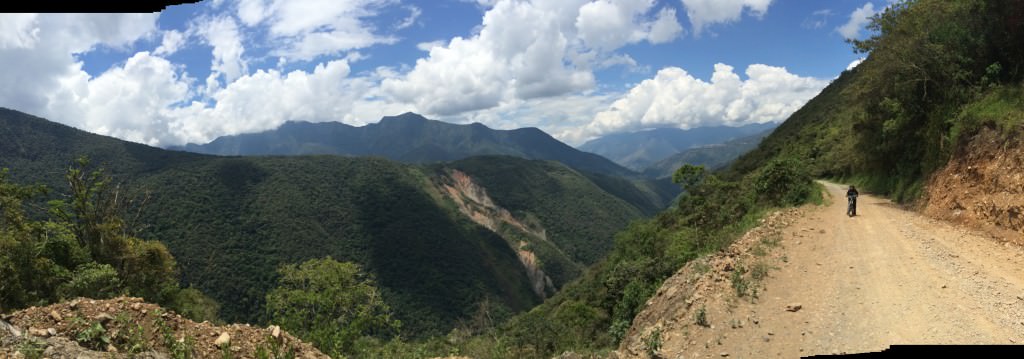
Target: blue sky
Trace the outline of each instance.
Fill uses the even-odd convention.
[[[0,58],[6,65],[0,72],[0,106],[17,109],[93,132],[157,146],[207,142],[219,136],[272,129],[287,121],[339,121],[357,125],[376,122],[380,117],[410,111],[454,123],[480,122],[494,128],[538,127],[573,145],[604,134],[661,127],[693,127],[782,121],[858,59],[844,39],[863,37],[868,17],[888,4],[888,0],[428,0],[209,0],[202,3],[173,6],[158,14],[2,14],[0,21]]]

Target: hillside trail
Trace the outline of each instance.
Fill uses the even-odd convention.
[[[824,354],[875,352],[899,344],[1019,344],[1024,340],[1024,253],[1019,246],[901,209],[887,200],[862,194],[858,201],[858,216],[846,216],[845,186],[823,182],[830,197],[828,205],[809,209],[804,216],[782,230],[781,250],[787,259],[763,281],[764,288],[755,303],[740,300],[727,310],[715,314],[708,307],[708,317],[715,319],[713,327],[687,326],[687,334],[665,341],[659,353],[666,358],[718,357],[729,356],[733,358],[796,357]],[[798,311],[786,310],[795,303],[801,306]]]

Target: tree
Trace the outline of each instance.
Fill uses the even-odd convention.
[[[49,212],[27,214],[25,210],[38,208],[37,196],[47,192],[42,186],[21,186],[6,181],[6,170],[0,170],[0,278],[0,311],[34,305],[42,305],[74,297],[107,298],[124,294],[140,296],[152,302],[170,306],[193,319],[214,320],[217,304],[196,290],[179,288],[176,263],[167,248],[159,241],[147,241],[131,236],[132,230],[122,218],[132,201],[115,186],[110,186],[111,178],[101,169],[88,172],[89,161],[82,157],[70,167],[66,176],[70,190],[67,199],[49,201]]]
[[[354,343],[363,336],[386,337],[393,336],[400,327],[400,322],[391,318],[390,308],[384,302],[372,278],[362,272],[358,265],[350,262],[339,262],[329,257],[322,259],[313,259],[298,265],[291,264],[280,266],[278,286],[266,295],[267,309],[272,321],[292,333],[315,344],[319,349],[334,356],[352,353]]]

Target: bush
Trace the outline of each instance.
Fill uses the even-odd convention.
[[[170,308],[185,317],[197,322],[207,321],[214,322],[220,321],[217,315],[220,308],[220,304],[200,291],[191,287],[182,289],[175,294],[173,300],[171,301]]]
[[[122,284],[117,272],[111,265],[90,262],[81,265],[76,268],[70,280],[58,287],[58,292],[62,298],[86,297],[98,299],[112,298],[121,294]]]
[[[322,259],[313,259],[298,265],[284,265],[279,270],[281,277],[276,288],[266,295],[267,309],[273,322],[279,324],[291,333],[316,345],[320,350],[333,356],[339,356],[355,352],[354,344],[363,336],[389,337],[397,333],[401,323],[392,319],[390,309],[384,302],[373,280],[363,273],[358,265],[350,262],[339,262],[329,257]]]
[[[793,158],[776,158],[771,161],[754,176],[753,183],[759,199],[771,206],[779,207],[803,204],[809,200],[814,191],[813,180],[806,168]]]

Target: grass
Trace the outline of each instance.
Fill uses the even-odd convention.
[[[743,297],[747,295],[750,284],[748,280],[744,276],[746,269],[741,266],[737,266],[737,268],[732,272],[731,276],[731,280],[732,286],[736,293],[737,297]]]
[[[751,250],[751,254],[758,257],[763,257],[767,255],[767,252],[765,248],[761,245],[757,245]]]
[[[781,242],[782,238],[781,233],[774,233],[765,237],[761,238],[760,243],[765,246],[770,248],[774,248],[779,246]]]
[[[962,143],[969,136],[975,134],[982,126],[991,126],[999,130],[1004,136],[1008,136],[1019,131],[1021,126],[1024,122],[1024,87],[1018,86],[1000,86],[977,101],[965,106],[961,113],[952,122],[949,138],[953,144]]]
[[[767,278],[769,271],[770,267],[766,263],[762,262],[757,262],[752,266],[751,271],[751,278],[756,281],[760,281]]]
[[[652,332],[647,335],[643,340],[646,351],[650,357],[655,358],[659,358],[658,352],[662,346],[661,332],[660,328],[655,328]]]
[[[29,338],[24,341],[20,343],[17,349],[17,352],[21,353],[25,358],[30,359],[39,359],[43,357],[43,354],[48,345],[46,342],[34,339],[35,338]]]
[[[111,339],[103,325],[99,322],[89,322],[75,316],[72,320],[72,326],[79,328],[75,336],[75,340],[84,347],[96,350],[105,350],[107,346],[111,344]]]
[[[708,322],[706,307],[702,305],[695,314],[695,324],[705,327],[709,327],[710,325],[709,320]]]
[[[171,358],[178,359],[191,359],[195,357],[195,339],[190,336],[186,336],[180,341],[175,338],[175,333],[163,319],[162,312],[160,309],[151,312],[154,319],[154,323],[164,341],[164,345],[167,349]]]
[[[137,354],[149,350],[150,348],[146,340],[147,336],[145,332],[145,328],[142,325],[135,322],[127,315],[123,313],[117,316],[115,320],[122,329],[115,334],[111,339],[121,349],[130,354]]]
[[[269,335],[265,339],[265,343],[257,344],[255,355],[257,359],[294,359],[296,355],[294,347],[290,345],[283,347],[281,342]]]

